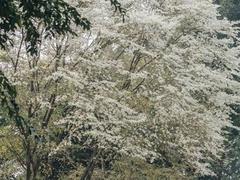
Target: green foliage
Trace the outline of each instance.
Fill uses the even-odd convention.
[[[4,0],[0,0],[0,30],[1,28],[0,35],[0,47],[2,48],[6,48],[6,44],[8,41],[11,45],[12,43],[12,42],[8,35],[9,32],[13,33],[16,28],[20,25],[20,17],[18,13],[16,3],[15,5],[14,1]]]
[[[11,85],[7,78],[4,75],[2,71],[0,71],[0,101],[1,107],[0,112],[5,112],[5,117],[9,117],[10,120],[14,120],[13,121],[20,132],[26,136],[28,136],[30,132],[29,129],[29,127],[25,121],[24,118],[19,115],[19,107],[17,103],[16,104],[16,99],[17,93],[15,87]]]
[[[9,33],[13,33],[19,28],[23,28],[26,32],[24,41],[27,43],[27,51],[32,55],[37,54],[38,44],[39,46],[40,40],[41,32],[39,32],[39,26],[44,26],[44,30],[46,34],[45,38],[58,35],[63,35],[68,33],[76,35],[72,29],[72,24],[83,27],[83,29],[90,30],[90,23],[87,19],[82,17],[75,8],[71,6],[67,3],[62,0],[51,0],[53,1],[44,0],[40,1],[36,0],[21,0],[17,1],[11,0],[0,0],[0,25],[1,29],[0,38],[0,48],[6,48],[6,43],[9,42],[12,44],[12,40]]]
[[[0,103],[2,106],[1,110],[2,109],[3,109],[7,112],[10,117],[13,117],[14,115],[15,108],[14,105],[14,101],[16,97],[16,91],[14,87],[10,85],[9,81],[8,80],[4,75],[2,71],[0,71]]]
[[[240,6],[240,0],[219,0],[216,2],[220,5],[219,10],[220,14],[223,16],[228,18],[229,20],[234,21],[239,20],[240,18],[240,10],[239,12]]]
[[[178,180],[191,180],[195,178],[192,176],[185,175],[181,173],[181,168],[184,168],[182,167],[175,167],[167,168],[155,166],[154,164],[149,164],[139,159],[126,158],[122,160],[115,163],[113,170],[111,174],[107,179],[115,179],[120,180],[124,179],[135,180]]]
[[[81,26],[85,30],[89,30],[91,26],[90,22],[86,18],[82,17],[76,9],[64,1],[62,0],[40,0],[42,1],[36,0],[0,0],[0,29],[1,27],[0,36],[0,48],[6,49],[6,44],[12,45],[13,42],[11,36],[18,28],[23,28],[26,32],[24,41],[27,43],[27,51],[32,55],[38,54],[37,53],[38,46],[41,40],[41,32],[39,32],[39,26],[44,26],[45,38],[52,37],[59,35],[71,34],[76,35],[72,28],[72,24],[77,26]],[[115,7],[115,10],[121,13],[124,22],[126,11],[117,0],[110,0],[111,4]]]
[[[119,0],[110,0],[112,6],[113,5],[115,8],[115,12],[118,12],[116,11],[120,12],[121,16],[122,14],[123,23],[125,21],[126,9],[124,9],[118,1]]]
[[[230,177],[233,179],[240,179],[240,134],[239,130],[232,128],[229,129],[229,134],[227,135],[228,139],[227,146],[228,150],[226,153],[225,162],[226,160],[225,166],[224,166],[222,171],[223,177],[222,179],[226,179],[226,180]],[[233,125],[237,127],[240,127],[240,105],[234,105],[233,104],[232,109],[236,112],[231,115],[232,122],[233,120]]]
[[[240,134],[238,129],[234,128],[228,128],[228,134],[225,135],[226,139],[227,139],[226,144],[226,152],[224,156],[222,157],[222,161],[217,165],[213,166],[215,169],[216,174],[217,172],[218,178],[225,180],[232,178],[230,179],[240,179]],[[231,21],[236,21],[240,20],[240,0],[217,0],[216,3],[220,5],[219,9],[219,13],[224,17],[225,17]],[[238,104],[233,104],[235,105],[231,105],[231,107],[234,113],[231,114],[231,119],[233,123],[233,125],[239,128],[240,126],[240,105]],[[239,83],[239,78],[236,74],[232,74],[233,78]]]

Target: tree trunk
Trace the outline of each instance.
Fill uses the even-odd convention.
[[[96,160],[97,156],[96,158],[97,153],[97,149],[94,149],[91,160],[90,161],[83,174],[81,178],[81,180],[91,180],[92,175],[95,167]]]
[[[29,142],[27,145],[27,149],[26,154],[27,152],[26,157],[26,180],[31,180],[32,171],[31,166],[31,157],[30,152],[31,154],[30,149]]]

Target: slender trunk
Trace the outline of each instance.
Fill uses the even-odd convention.
[[[90,161],[83,174],[80,180],[91,180],[92,175],[94,170],[97,156],[97,149],[94,149],[91,160]]]
[[[33,166],[32,170],[33,168],[33,178],[31,179],[36,180],[38,168],[37,166]]]
[[[28,141],[27,145],[26,154],[26,180],[31,180],[32,171],[31,166],[31,157],[30,152],[31,154],[30,150],[30,146]]]
[[[91,180],[91,179],[93,172],[93,171],[95,167],[95,160],[91,160],[84,173],[81,178],[81,180]]]

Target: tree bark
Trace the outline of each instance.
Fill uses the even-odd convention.
[[[94,149],[91,160],[90,161],[83,174],[80,180],[91,180],[92,175],[95,167],[97,153],[97,149]]]

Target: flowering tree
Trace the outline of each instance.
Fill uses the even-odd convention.
[[[212,174],[209,168],[208,160],[217,160],[223,150],[223,140],[222,131],[225,126],[231,126],[229,119],[229,113],[231,110],[227,105],[239,101],[239,85],[232,77],[238,73],[237,47],[229,49],[229,45],[233,42],[236,32],[229,22],[225,20],[217,20],[217,13],[216,8],[211,2],[205,1],[198,2],[194,1],[157,1],[149,2],[143,1],[139,2],[125,1],[125,5],[128,9],[129,21],[124,24],[114,23],[110,30],[103,28],[102,33],[105,39],[109,36],[111,48],[120,55],[118,61],[122,60],[127,71],[121,87],[125,91],[131,91],[130,96],[125,96],[132,107],[137,108],[140,112],[144,111],[147,115],[147,121],[141,129],[136,130],[136,136],[141,136],[147,142],[151,142],[148,146],[154,146],[158,156],[167,164],[172,166],[178,162],[183,161],[187,167],[196,173],[205,174]],[[99,8],[102,1],[98,4],[94,4],[93,8]],[[133,59],[125,60],[132,55]],[[175,158],[176,154],[181,154]],[[139,102],[145,102],[141,105]],[[105,21],[106,24],[111,22]]]
[[[6,73],[11,81],[17,88],[21,95],[17,99],[15,88],[10,85],[8,80],[1,71],[1,95],[1,106],[8,111],[9,119],[14,119],[14,124],[7,123],[16,128],[12,133],[18,133],[22,142],[23,152],[19,153],[14,150],[14,146],[10,148],[16,156],[19,163],[26,172],[26,179],[35,179],[40,168],[49,151],[45,144],[50,142],[45,139],[47,135],[44,129],[48,128],[48,125],[55,108],[53,107],[56,101],[57,93],[52,93],[48,100],[47,94],[39,93],[40,83],[38,78],[45,78],[40,75],[39,63],[44,40],[59,39],[62,35],[64,40],[69,34],[76,35],[73,29],[73,25],[82,26],[84,30],[90,30],[90,23],[86,18],[82,18],[78,11],[74,7],[63,1],[50,2],[46,1],[41,2],[35,1],[1,1],[1,8],[0,19],[1,17],[0,47],[9,51],[9,55],[5,58],[11,61],[0,64],[8,66]],[[51,52],[55,53],[52,61],[47,62],[51,64],[56,59],[53,72],[51,68],[47,70],[52,73],[56,72],[59,67],[58,62],[64,52],[63,46],[58,46]],[[124,19],[125,11],[117,0],[110,0],[111,4],[115,7],[115,12],[119,12]],[[48,88],[54,88],[56,90],[59,79],[54,80],[54,85],[50,87],[48,83],[52,83],[52,79],[44,86],[45,90]],[[19,49],[8,50],[12,45],[17,45]],[[45,98],[39,100],[38,98]]]
[[[123,1],[124,6],[128,9],[129,18],[123,25],[118,18],[111,20],[107,14],[100,14],[101,10],[106,8],[105,3],[101,1],[91,1],[87,8],[88,15],[95,26],[90,36],[85,35],[87,44],[81,53],[81,58],[76,58],[78,64],[84,66],[84,62],[88,62],[89,57],[93,56],[88,65],[88,72],[96,74],[95,80],[99,77],[105,81],[112,78],[117,91],[116,96],[104,89],[104,93],[122,103],[138,112],[144,113],[146,118],[139,127],[133,126],[135,130],[130,132],[129,137],[122,142],[129,144],[122,150],[129,153],[129,146],[132,154],[155,161],[159,160],[167,166],[174,166],[179,162],[185,166],[185,170],[190,169],[191,173],[208,174],[214,174],[210,169],[209,161],[218,159],[223,151],[223,127],[232,126],[229,120],[229,114],[231,110],[227,105],[239,101],[239,85],[232,77],[238,73],[237,48],[228,49],[237,33],[227,20],[217,20],[217,14],[216,7],[211,2],[205,1],[198,2],[192,1],[155,1],[151,2],[143,1]],[[101,112],[105,114],[103,119],[116,119],[108,112],[112,108],[108,107]],[[108,72],[104,76],[101,66],[106,73],[108,65],[113,72]],[[92,70],[91,64],[97,66],[98,70]],[[110,106],[108,98],[102,98],[102,103],[105,99]],[[83,136],[74,131],[77,137]],[[127,117],[116,118],[123,120]],[[112,111],[116,116],[118,112]],[[119,145],[119,140],[114,142]],[[73,58],[74,53],[70,53]],[[114,67],[110,66],[114,62]],[[105,148],[109,146],[104,144]],[[135,146],[141,144],[141,147]],[[121,97],[117,98],[120,93]],[[106,19],[101,21],[98,19]]]
[[[121,2],[127,12],[119,11],[114,13],[106,1],[102,0],[82,1],[79,11],[85,15],[92,25],[91,32],[86,32],[77,28],[73,30],[78,36],[66,35],[62,37],[54,36],[51,41],[43,41],[39,50],[39,57],[29,57],[23,47],[20,48],[18,69],[14,71],[12,67],[8,68],[5,73],[16,86],[19,93],[17,101],[21,108],[21,115],[27,120],[30,132],[29,139],[31,146],[29,160],[34,162],[32,168],[42,169],[42,175],[49,178],[55,173],[51,161],[58,155],[62,153],[74,159],[72,152],[76,150],[78,155],[84,154],[78,162],[85,166],[81,179],[90,179],[95,168],[107,169],[118,158],[124,155],[141,159],[149,163],[170,168],[175,168],[184,175],[214,175],[210,167],[209,161],[216,161],[224,150],[222,133],[224,127],[233,127],[229,118],[230,109],[228,105],[239,102],[239,85],[232,77],[239,74],[239,66],[237,57],[238,47],[228,48],[236,36],[236,31],[227,20],[217,20],[217,7],[207,0],[198,1],[192,0],[158,0],[152,1],[142,0],[138,1],[126,0]],[[19,53],[19,49],[14,49],[9,52],[10,59]],[[78,1],[68,1],[74,5],[79,6]],[[124,12],[124,22],[120,16],[115,15]],[[15,40],[15,44],[21,44],[20,37]]]

